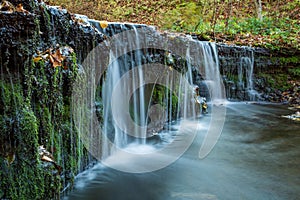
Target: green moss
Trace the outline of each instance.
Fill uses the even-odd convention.
[[[228,73],[226,76],[228,80],[233,81],[235,83],[239,82],[239,78],[238,75],[234,74],[232,74]],[[245,79],[245,77],[242,78]],[[245,81],[244,79],[243,81]]]
[[[292,56],[290,57],[281,57],[279,58],[280,64],[284,65],[287,64],[298,64],[299,66],[300,62],[300,57],[298,56]]]
[[[262,59],[266,59],[271,61],[271,63],[275,64],[279,65],[278,64],[282,66],[280,67],[285,67],[287,65],[299,66],[300,64],[300,57],[298,56],[291,56],[288,55],[284,56],[275,56],[269,57],[261,56]]]
[[[44,194],[43,181],[43,174],[39,164],[39,158],[37,150],[38,148],[38,129],[37,120],[34,113],[29,105],[24,101],[20,83],[15,83],[13,84],[1,81],[2,88],[1,97],[6,96],[6,100],[13,98],[12,101],[3,101],[5,107],[4,111],[0,113],[1,130],[1,134],[0,136],[1,142],[5,147],[2,146],[0,160],[0,165],[1,177],[0,188],[2,188],[2,195],[0,198],[17,199],[42,199]],[[9,154],[14,156],[15,158],[9,165],[7,160]]]
[[[87,157],[87,154],[79,140],[79,134],[74,128],[71,115],[71,104],[72,84],[77,75],[76,53],[72,53],[68,58],[65,69],[61,67],[53,68],[47,60],[41,60],[35,63],[33,60],[27,60],[24,68],[23,77],[18,81],[0,79],[0,143],[6,145],[1,145],[0,152],[0,198],[17,199],[59,199],[60,191],[69,183],[73,183],[75,174],[77,174],[83,161],[82,156]],[[52,152],[54,156],[54,160],[62,167],[64,176],[69,176],[62,181],[54,165],[42,163],[39,158],[38,149],[38,145],[44,145],[48,151]],[[15,155],[15,160],[10,164],[7,163],[8,154]]]
[[[266,86],[271,88],[273,91],[274,89],[284,91],[290,87],[290,84],[288,82],[288,75],[284,73],[269,74],[265,73],[261,73],[257,76],[260,77],[262,77],[265,81]]]
[[[178,97],[173,93],[170,94],[170,90],[164,86],[160,85],[155,85],[152,96],[152,104],[159,104],[163,106],[163,107],[167,109],[167,106],[169,106],[168,110],[172,109],[172,119],[176,119],[178,103]],[[170,97],[171,95],[171,99]]]
[[[288,69],[288,71],[291,75],[296,77],[300,77],[300,67],[294,67],[296,68],[292,68]]]

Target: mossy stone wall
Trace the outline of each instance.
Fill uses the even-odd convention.
[[[0,199],[26,200],[31,199],[59,199],[65,188],[72,188],[75,175],[81,171],[93,160],[80,141],[79,135],[74,125],[71,113],[71,99],[73,82],[78,74],[80,64],[91,49],[104,40],[104,36],[90,27],[78,23],[66,10],[54,7],[48,7],[44,3],[33,0],[26,1],[18,0],[12,0],[13,7],[20,3],[29,12],[14,12],[10,13],[0,11],[0,64]],[[54,66],[50,56],[60,49],[69,51],[65,53],[61,66]],[[41,159],[39,148],[42,144],[53,156],[54,162],[46,162]]]

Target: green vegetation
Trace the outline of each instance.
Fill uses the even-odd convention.
[[[46,189],[44,184],[47,179],[47,175],[49,172],[42,170],[40,161],[38,155],[38,121],[31,108],[30,104],[26,103],[25,99],[24,99],[21,85],[18,83],[12,84],[9,82],[1,81],[1,107],[5,109],[0,113],[1,129],[1,137],[0,162],[0,173],[1,177],[0,188],[4,190],[0,192],[0,196],[8,197],[11,199],[43,199],[43,196],[46,200],[48,194],[44,194]],[[48,188],[52,190],[56,190],[60,187],[55,188]],[[49,196],[53,195],[52,191],[49,191]],[[59,181],[55,183],[59,186]],[[51,175],[52,179],[56,177]]]
[[[94,1],[88,0],[78,0],[74,1],[66,0],[51,1],[49,2],[54,5],[61,5],[74,13],[84,14],[95,19],[111,21],[125,21],[155,25],[162,29],[182,32],[186,32],[198,34],[200,39],[240,45],[257,46],[278,50],[283,47],[294,48],[300,49],[300,38],[299,34],[300,30],[300,0],[294,0],[274,1],[262,2],[261,6],[262,10],[261,14],[262,18],[260,19],[258,10],[259,4],[254,0],[247,0],[243,1],[233,0],[227,0],[223,1],[217,0],[191,0],[187,1],[177,0],[172,1],[162,0],[145,1],[129,0],[119,0],[115,1],[109,0]]]
[[[275,74],[260,73],[258,76],[264,79],[266,86],[272,89],[272,92],[274,92],[274,90],[280,90],[282,92],[290,88],[291,86],[288,82],[288,75],[282,72],[277,72],[275,76],[273,75]]]
[[[288,69],[289,73],[293,75],[294,76],[299,78],[300,76],[300,67],[296,67],[298,68],[294,68]]]
[[[76,56],[73,52],[68,58],[67,67],[52,67],[52,63],[47,60],[41,59],[35,62],[33,58],[24,65],[24,77],[21,79],[14,79],[10,75],[3,73],[0,82],[0,160],[0,198],[17,199],[58,199],[65,182],[72,183],[74,176],[78,171],[81,162],[82,156],[88,153],[80,146],[78,135],[71,120],[70,101],[71,83],[77,75],[77,71]],[[53,154],[54,158],[58,165],[62,167],[64,176],[69,176],[62,180],[58,169],[52,164],[42,162],[38,151],[39,145],[42,145]],[[1,71],[7,71],[12,67],[1,66]]]
[[[280,57],[279,60],[280,64],[285,65],[290,64],[294,65],[300,63],[300,57],[298,56],[293,56],[289,57]]]
[[[172,113],[171,114],[172,119],[176,119],[178,104],[178,98],[173,92],[171,93],[170,89],[164,86],[160,85],[156,84],[153,89],[152,100],[152,104],[159,104],[165,108],[168,106],[169,107],[168,111],[169,110],[171,109]],[[171,95],[171,99],[170,97]]]

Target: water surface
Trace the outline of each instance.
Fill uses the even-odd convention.
[[[234,200],[247,199],[251,200],[280,199],[299,199],[300,189],[300,123],[279,116],[294,113],[283,106],[273,105],[258,105],[241,103],[227,104],[227,111],[226,120],[222,134],[217,144],[211,153],[204,159],[198,159],[199,150],[206,130],[200,130],[191,146],[177,161],[165,168],[152,172],[136,174],[121,172],[104,166],[100,164],[78,176],[75,183],[75,190],[64,199],[109,200],[214,200]],[[132,167],[139,164],[133,161],[120,158],[120,163]],[[152,144],[147,146],[139,147],[141,151],[151,151],[159,145]],[[209,123],[210,115],[198,119],[202,125]],[[191,131],[195,131],[199,121],[193,121],[191,125]],[[171,138],[163,134],[163,142]],[[175,133],[170,131],[170,135]]]

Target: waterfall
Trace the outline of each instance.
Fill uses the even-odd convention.
[[[79,99],[92,98],[88,100],[80,100],[78,110],[86,107],[90,108],[92,112],[84,112],[76,118],[81,127],[83,141],[94,156],[103,161],[115,154],[123,153],[132,150],[132,143],[139,151],[134,153],[144,154],[141,149],[150,149],[137,147],[147,145],[147,140],[157,135],[164,129],[164,125],[179,119],[194,119],[201,114],[195,102],[194,86],[202,84],[201,95],[214,102],[226,99],[220,75],[216,47],[213,43],[197,41],[188,36],[181,36],[159,33],[152,27],[137,28],[134,24],[109,24],[110,30],[103,30],[97,26],[100,32],[109,33],[111,38],[91,52],[83,64],[85,78],[80,78],[78,87],[81,92]],[[95,106],[93,102],[98,94],[103,106],[100,123],[95,120]],[[212,117],[218,110],[211,108]],[[84,128],[88,125],[98,127]],[[200,80],[199,73],[204,80]],[[179,155],[184,152],[175,152]],[[124,29],[123,33],[118,31]],[[97,23],[94,19],[93,24]]]
[[[111,104],[112,100],[112,93],[119,95],[119,101],[124,101],[122,94],[124,91],[130,93],[133,87],[138,89],[133,92],[130,103],[128,108],[132,119],[136,123],[140,126],[145,126],[146,122],[146,108],[144,94],[144,87],[137,87],[144,82],[142,70],[140,66],[141,64],[141,52],[139,51],[132,52],[128,55],[127,50],[122,43],[122,41],[118,41],[119,45],[115,45],[119,48],[114,52],[110,49],[109,57],[110,63],[111,63],[107,70],[106,78],[103,85],[102,89],[102,93],[104,109],[104,123],[103,130],[106,135],[110,134],[109,131],[114,130],[114,144],[119,148],[123,148],[128,145],[130,138],[132,141],[135,137],[138,143],[145,144],[146,138],[146,133],[144,132],[141,133],[137,127],[129,133],[130,137],[122,130],[118,126],[113,120]],[[128,70],[132,78],[130,83],[121,87],[116,87],[121,78]],[[102,151],[107,153],[107,148]],[[135,41],[135,44],[138,44],[138,41]],[[109,146],[106,144],[105,148]],[[132,70],[134,68],[137,70]]]

